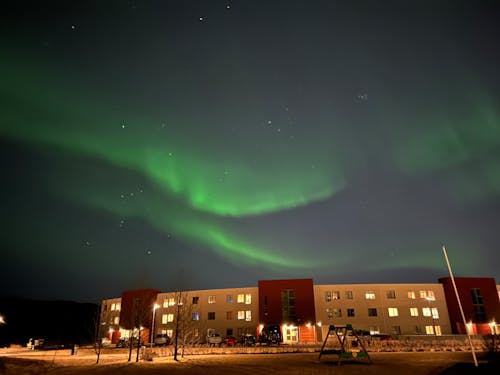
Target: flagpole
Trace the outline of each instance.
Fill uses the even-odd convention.
[[[467,329],[467,325],[464,313],[459,296],[457,288],[455,282],[451,267],[447,254],[446,249],[444,244],[443,243],[442,248],[444,255],[448,268],[450,276],[458,303],[462,318],[466,331],[472,354],[474,361],[475,367],[478,367],[478,364],[476,356],[471,337],[469,330]]]

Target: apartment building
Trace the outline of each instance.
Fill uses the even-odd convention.
[[[256,334],[256,328],[259,323],[258,316],[258,288],[254,287],[240,288],[203,290],[180,292],[170,292],[158,294],[156,302],[157,306],[155,317],[155,334],[166,334],[172,338],[175,328],[177,315],[182,314],[182,321],[188,333],[187,341],[194,342],[205,342],[207,334],[218,333],[223,337],[228,336],[234,336],[239,337],[247,333]]]
[[[314,285],[314,291],[317,325],[321,327],[321,338],[326,334],[329,325],[344,326],[350,323],[355,329],[377,334],[410,335],[420,334],[437,335],[450,334],[451,330],[443,287],[441,284],[343,284],[341,285]]]
[[[120,338],[140,333],[146,343],[158,334],[173,337],[175,332],[179,332],[186,343],[205,343],[208,334],[217,333],[223,337],[230,336],[239,337],[247,333],[258,336],[265,326],[279,326],[283,343],[315,343],[323,340],[330,325],[341,326],[351,324],[354,329],[376,334],[407,335],[440,335],[469,332],[476,334],[488,334],[499,331],[500,311],[500,285],[496,285],[494,278],[456,278],[458,290],[468,323],[465,328],[458,310],[455,294],[449,278],[442,278],[439,283],[419,284],[348,284],[314,285],[312,279],[260,280],[257,287],[234,288],[172,292],[162,292],[157,289],[146,289],[123,292],[122,297],[103,300],[101,308],[100,337],[107,337],[114,343]]]

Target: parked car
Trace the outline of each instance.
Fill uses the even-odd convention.
[[[209,346],[216,346],[214,345],[220,346],[222,342],[222,337],[217,333],[212,333],[208,335],[207,336],[207,342]]]
[[[264,344],[273,345],[280,344],[282,340],[280,326],[278,325],[272,325],[268,326],[264,326],[259,337],[259,343]]]
[[[224,340],[224,344],[228,346],[236,346],[236,345],[238,342],[238,340],[233,336],[227,336]]]
[[[171,341],[170,337],[165,334],[159,334],[155,337],[154,342],[154,344],[158,346],[170,345]]]
[[[138,339],[140,338],[133,336],[135,337],[127,338],[129,337],[124,337],[120,338],[116,344],[116,347],[119,348],[126,348],[130,346],[131,344],[134,348],[135,347],[138,345]],[[139,345],[142,346],[144,345],[144,341],[141,336],[140,340]]]
[[[254,336],[250,334],[246,334],[240,337],[240,344],[246,346],[251,346],[255,345],[257,341],[255,337],[256,336]]]

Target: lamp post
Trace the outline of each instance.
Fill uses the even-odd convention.
[[[151,348],[153,347],[154,337],[155,318],[155,313],[157,308],[158,309],[160,306],[157,304],[156,303],[153,307],[152,327],[151,332],[151,337],[150,344]]]

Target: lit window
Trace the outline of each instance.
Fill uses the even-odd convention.
[[[208,320],[215,320],[215,312],[208,312]]]
[[[408,291],[408,299],[415,299],[416,297],[415,292],[413,291]]]
[[[441,328],[440,326],[434,326],[435,328],[435,334],[439,336],[442,335]]]
[[[112,303],[111,307],[111,311],[114,311],[116,306],[115,303]]]
[[[410,310],[410,316],[414,317],[419,316],[419,312],[418,308],[414,307],[411,307]]]
[[[199,312],[193,312],[192,315],[192,320],[195,321],[199,321],[200,317]]]
[[[435,319],[439,319],[439,315],[438,308],[434,307],[431,309],[432,313],[432,318]]]
[[[244,320],[245,318],[245,311],[241,310],[243,311],[238,311],[238,320]]]
[[[365,294],[365,298],[368,300],[374,300],[375,298],[375,292],[373,291],[366,291]]]
[[[434,335],[434,328],[431,324],[431,326],[425,326],[426,334],[432,335],[433,333]]]
[[[245,296],[243,295],[245,294],[238,294],[237,297],[237,303],[244,303]]]
[[[171,297],[173,298],[166,298],[163,303],[163,307],[165,308],[171,306],[175,306],[175,298]]]
[[[327,302],[331,302],[332,298],[332,294],[331,291],[326,291],[325,294],[325,301]]]
[[[168,337],[172,337],[173,335],[173,329],[168,329],[167,328],[166,333]]]
[[[121,309],[121,304],[120,303],[116,303],[115,309],[118,311]]]
[[[245,311],[245,321],[249,322],[250,320],[251,322],[251,312],[252,311],[249,310]]]
[[[338,291],[333,291],[332,294],[332,298],[335,300],[340,299],[340,292]]]
[[[335,308],[331,311],[333,312],[333,316],[338,318],[341,317],[342,317],[342,313],[341,309],[337,308]]]
[[[348,308],[347,311],[347,316],[350,317],[354,317],[355,315],[355,310],[352,308]]]
[[[227,311],[226,314],[226,319],[228,320],[232,320],[232,311]]]
[[[233,303],[233,295],[227,295],[226,298],[226,302],[229,303]]]
[[[397,317],[399,315],[398,312],[398,308],[393,307],[389,307],[388,309],[388,313],[389,317]]]
[[[351,291],[346,291],[345,294],[345,298],[348,299],[353,299],[353,292]]]
[[[370,335],[380,334],[380,330],[378,326],[371,326],[369,327]]]
[[[121,319],[117,316],[115,317],[114,318],[114,324],[117,325],[119,324],[119,319]]]
[[[375,308],[368,308],[368,316],[371,317],[376,317],[377,315],[377,309]]]
[[[162,324],[167,324],[165,323],[173,322],[174,318],[174,314],[162,314]]]
[[[328,321],[329,320],[333,319],[333,311],[330,310],[332,309],[326,309],[327,317]]]
[[[422,315],[426,317],[431,317],[431,309],[428,307],[424,307],[426,308],[422,308]]]
[[[420,291],[419,292],[420,298],[426,299],[430,301],[434,301],[435,299],[435,295],[434,291],[430,290],[428,291],[422,290]]]
[[[394,334],[398,335],[401,334],[401,330],[400,326],[392,326],[391,329],[391,333]]]
[[[252,297],[251,294],[246,294],[245,297],[245,304],[251,304]]]
[[[395,290],[388,290],[386,294],[387,298],[390,299],[394,299],[396,298],[396,294]]]
[[[209,297],[208,295],[208,304],[214,304],[216,301],[216,297],[214,295],[210,295]]]

